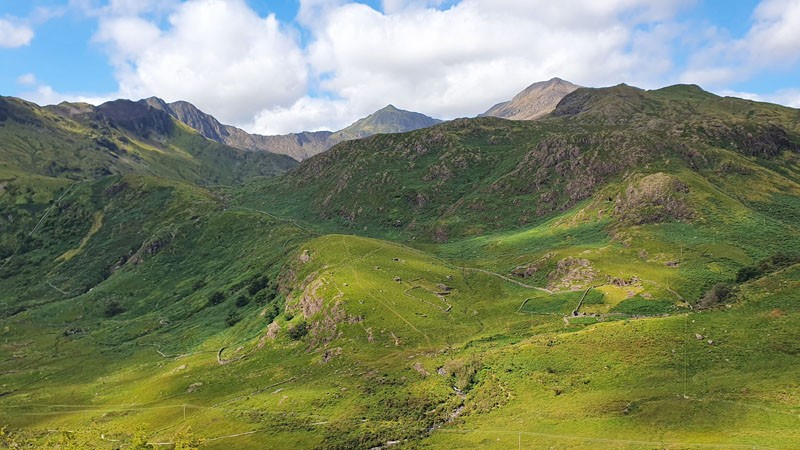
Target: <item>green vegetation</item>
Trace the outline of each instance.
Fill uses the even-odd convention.
[[[269,177],[288,168],[269,155],[245,154],[201,139],[187,128],[121,102],[100,110],[105,120],[89,115],[68,116],[11,99],[0,99],[0,357],[0,446],[15,448],[372,448],[394,444],[396,448],[797,448],[800,444],[797,372],[800,330],[800,130],[797,110],[711,95],[689,85],[647,92],[622,86],[574,92],[549,117],[530,123],[487,118],[455,121],[407,134],[378,136],[340,145],[278,178]]]

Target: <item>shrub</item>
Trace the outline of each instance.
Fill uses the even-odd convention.
[[[113,300],[107,303],[104,311],[104,315],[109,318],[120,314],[124,312],[125,310],[119,302],[115,300]]]
[[[203,288],[206,284],[206,283],[204,279],[200,279],[196,281],[195,281],[192,286],[192,291],[195,292]]]
[[[253,279],[248,288],[248,293],[252,296],[269,286],[269,279],[265,276],[261,276]]]
[[[265,319],[267,323],[272,323],[275,319],[280,313],[279,307],[277,303],[272,303],[265,311]]]
[[[760,277],[762,274],[758,267],[752,266],[745,266],[740,269],[737,273],[736,280],[737,283],[743,283],[756,278]]]
[[[249,304],[250,300],[249,298],[243,295],[242,295],[237,298],[235,303],[236,307],[243,307]]]
[[[700,301],[699,306],[703,308],[710,308],[722,304],[732,295],[732,287],[726,283],[718,283],[709,290]]]
[[[227,316],[226,319],[226,323],[229,327],[234,325],[243,319],[241,317],[235,310],[231,310]]]
[[[800,262],[800,256],[796,255],[787,254],[780,252],[760,262],[758,265],[742,267],[737,273],[736,280],[737,283],[743,283],[748,281],[782,269],[791,266]]]
[[[216,291],[210,295],[208,299],[208,304],[214,306],[212,305],[216,305],[220,304],[225,301],[225,294],[220,291]]]
[[[288,336],[293,340],[298,340],[305,336],[308,332],[308,326],[305,321],[301,321],[288,330]]]

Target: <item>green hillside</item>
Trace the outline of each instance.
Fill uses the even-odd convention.
[[[45,109],[15,98],[0,97],[0,178],[8,180],[27,175],[34,175],[73,180],[95,179],[107,175],[137,173],[206,185],[239,183],[257,176],[275,176],[295,166],[296,162],[285,156],[261,152],[248,152],[225,146],[203,138],[196,132],[170,118],[166,113],[135,102],[120,100],[102,105],[96,108],[75,108],[79,112],[58,114],[67,107]]]
[[[206,153],[198,152],[197,136],[170,122],[142,122],[103,128],[132,140],[128,150],[143,157],[127,164],[96,150],[75,161],[80,176],[46,173],[46,158],[67,162],[79,146],[44,145],[41,159],[26,159],[33,142],[5,162],[12,176],[2,187],[0,293],[0,444],[13,448],[243,448],[491,448],[593,448],[610,449],[797,448],[800,444],[800,391],[796,377],[800,337],[800,111],[789,108],[715,96],[690,85],[650,91],[620,86],[606,89],[579,89],[565,98],[551,115],[530,123],[492,118],[462,119],[419,131],[342,143],[278,178],[252,164],[208,163],[230,149],[210,143]],[[91,132],[86,117],[70,119],[31,107],[23,110],[79,131],[51,138],[67,140]],[[183,172],[173,163],[183,150],[198,169]],[[17,117],[11,130],[33,134],[34,125]],[[159,149],[147,154],[138,140]]]

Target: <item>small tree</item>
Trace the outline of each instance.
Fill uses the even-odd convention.
[[[305,321],[301,321],[288,330],[288,336],[293,340],[298,340],[305,336],[308,332],[308,326]]]
[[[219,291],[215,291],[209,296],[208,300],[208,304],[212,306],[220,304],[225,301],[225,295],[223,292]]]
[[[732,294],[732,289],[727,283],[718,283],[711,288],[703,297],[699,304],[703,308],[710,308],[724,303]]]
[[[107,303],[104,311],[104,315],[109,318],[113,317],[120,314],[124,312],[125,310],[119,302],[115,300],[112,300]]]
[[[226,319],[226,323],[229,327],[234,325],[243,319],[241,317],[235,310],[231,310],[227,316]]]

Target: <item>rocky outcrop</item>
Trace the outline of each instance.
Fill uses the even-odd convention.
[[[656,173],[644,177],[637,181],[630,183],[625,192],[617,195],[615,202],[613,215],[623,223],[637,225],[659,223],[669,221],[679,221],[691,219],[694,214],[688,203],[689,187],[679,180],[664,173]]]

